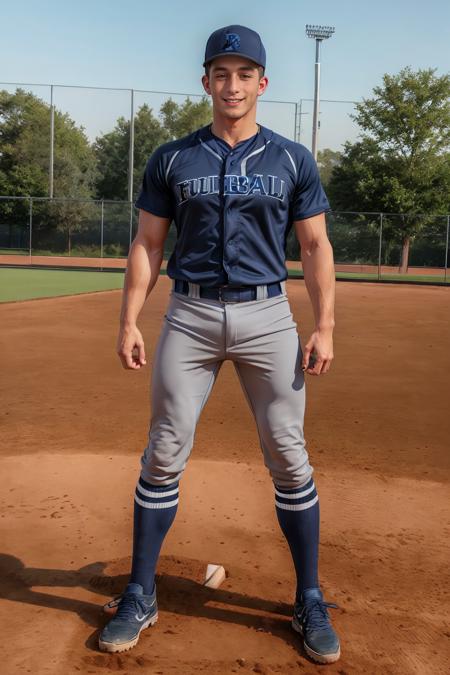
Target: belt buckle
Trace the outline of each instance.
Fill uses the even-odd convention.
[[[239,302],[238,300],[225,300],[222,296],[222,290],[230,287],[230,283],[225,285],[219,286],[218,289],[219,301],[224,304],[227,304]]]

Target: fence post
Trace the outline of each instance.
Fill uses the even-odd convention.
[[[100,256],[102,260],[103,258],[103,250],[104,230],[104,199],[102,199],[101,202],[101,254]],[[101,265],[101,269],[103,269],[102,263]]]
[[[379,246],[378,267],[378,281],[380,281],[381,275],[381,262],[382,240],[383,218],[383,213],[380,213],[380,218],[379,239]]]
[[[29,216],[29,251],[30,263],[31,265],[32,247],[32,209],[33,199],[30,195]]]
[[[131,247],[132,241],[132,230],[133,210],[133,203],[134,202],[130,201],[130,217],[129,236],[129,249],[128,254],[129,252]]]
[[[301,135],[302,115],[302,105],[303,99],[300,99],[299,105],[298,116],[298,138],[297,140],[299,144],[301,141]]]
[[[295,103],[294,118],[294,142],[298,141],[297,140],[297,126],[298,108],[298,103]]]
[[[132,89],[130,90],[131,96],[130,127],[129,144],[129,155],[128,178],[128,199],[130,202],[133,198],[133,181],[134,159],[134,90]]]
[[[449,237],[450,215],[447,215],[447,219],[446,238],[445,259],[444,278],[444,283],[447,283],[447,275],[448,257]]]
[[[51,100],[50,105],[50,148],[49,171],[49,196],[52,200],[54,196],[54,115],[53,92],[53,83],[50,87],[50,96]]]

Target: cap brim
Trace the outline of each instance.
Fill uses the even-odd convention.
[[[208,61],[204,61],[203,63],[203,67],[204,67],[213,60],[221,56],[236,56],[245,58],[251,61],[257,65],[262,67],[264,68],[266,67],[262,64],[261,64],[256,61],[250,56],[246,54],[239,52],[240,53],[234,52],[233,53],[227,52],[219,52],[208,59]]]

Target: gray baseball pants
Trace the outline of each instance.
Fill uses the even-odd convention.
[[[264,462],[275,484],[289,489],[307,484],[313,472],[305,446],[303,427],[305,407],[305,378],[301,367],[302,351],[296,323],[293,318],[283,281],[283,294],[272,298],[264,297],[264,286],[258,288],[258,300],[235,303],[227,303],[198,297],[198,285],[190,284],[190,297],[171,290],[162,328],[154,353],[151,382],[152,412],[147,445],[141,458],[141,477],[153,485],[167,485],[180,479],[192,449],[197,422],[225,359],[232,361],[256,423]]]

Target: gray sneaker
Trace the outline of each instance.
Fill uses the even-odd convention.
[[[307,654],[314,660],[320,663],[332,663],[340,659],[340,644],[339,639],[331,624],[326,607],[338,608],[337,604],[325,602],[320,588],[310,588],[304,590],[299,601],[294,602],[294,612],[292,622],[292,627],[303,636],[304,647]]]
[[[99,650],[110,652],[121,652],[129,650],[136,645],[139,639],[140,631],[154,624],[158,618],[158,610],[156,594],[156,583],[152,595],[144,595],[142,585],[135,583],[128,583],[118,605],[116,614],[103,629],[99,636]]]

